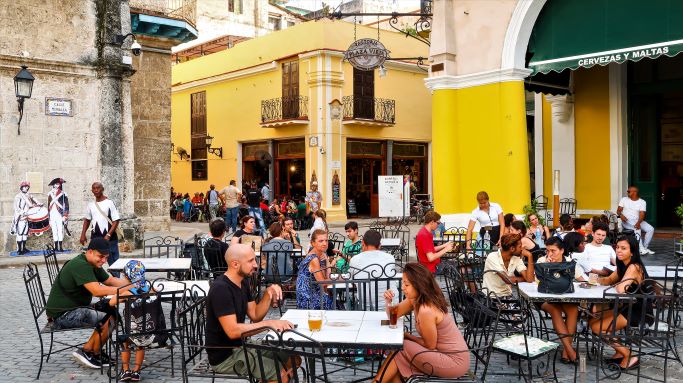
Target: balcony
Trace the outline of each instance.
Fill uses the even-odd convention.
[[[348,96],[342,97],[343,111],[343,124],[349,124],[366,125],[383,127],[388,126],[393,126],[395,123],[395,100],[368,97]]]
[[[146,35],[154,37],[163,37],[184,42],[190,41],[196,39],[198,35],[196,28],[196,0],[129,0],[129,4],[131,15],[131,28],[133,33],[137,35]]]
[[[261,100],[261,126],[269,128],[281,126],[296,125],[306,125],[309,123],[308,114],[308,97],[304,96],[297,96],[295,97],[284,97],[266,100]]]

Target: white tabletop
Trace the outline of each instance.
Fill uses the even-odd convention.
[[[281,318],[297,325],[296,331],[312,338],[327,346],[337,346],[352,345],[357,348],[361,345],[369,347],[373,347],[397,349],[402,348],[403,342],[403,317],[399,318],[397,328],[392,329],[387,325],[381,325],[381,321],[388,319],[385,312],[365,311],[324,311],[324,318],[321,330],[313,332],[308,328],[308,310],[289,309]],[[290,336],[295,340],[300,340],[294,336]]]
[[[532,301],[560,301],[564,302],[597,301],[603,301],[607,298],[602,297],[606,290],[612,288],[609,286],[593,286],[590,288],[585,288],[579,287],[579,283],[574,282],[574,293],[562,294],[547,294],[538,292],[538,284],[534,282],[530,283],[522,282],[524,283],[519,283],[520,294]]]
[[[661,265],[662,266],[650,265],[645,266],[649,278],[657,280],[664,280],[666,276],[666,270],[667,266]],[[673,279],[675,276],[675,266],[671,265],[673,266],[669,266],[669,278]],[[683,266],[677,268],[679,275],[683,277]],[[616,266],[611,265],[606,268],[614,270]]]
[[[382,238],[381,241],[381,246],[384,247],[399,247],[401,244],[401,238]]]
[[[139,260],[145,267],[146,271],[186,271],[190,269],[191,265],[191,258],[120,258],[110,266],[108,270],[121,271],[128,262],[132,260]]]

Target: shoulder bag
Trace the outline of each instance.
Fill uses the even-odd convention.
[[[94,204],[99,213],[106,218],[110,226],[113,226],[113,223],[109,216],[102,211],[97,202],[96,200]],[[119,227],[121,226],[117,225],[116,230],[117,238],[118,240],[122,240],[124,239],[124,235],[123,230]]]
[[[538,290],[540,293],[553,294],[560,294],[573,293],[574,289],[573,280],[574,280],[576,263],[575,261],[569,262],[551,262],[534,264],[536,277],[539,281]]]

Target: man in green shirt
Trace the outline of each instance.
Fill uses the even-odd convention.
[[[102,341],[106,340],[110,334],[109,327],[113,319],[108,317],[106,313],[96,310],[90,306],[92,297],[102,297],[116,294],[119,287],[127,290],[134,286],[125,280],[110,276],[102,267],[107,261],[110,249],[109,241],[100,237],[91,239],[86,252],[77,256],[63,266],[52,286],[46,307],[47,318],[52,322],[54,329],[63,329],[98,326],[89,339],[82,348],[72,353],[75,358],[87,367],[98,368],[109,363],[108,357],[101,354]]]
[[[346,273],[349,269],[349,260],[354,256],[358,254],[362,251],[362,241],[359,236],[358,231],[358,224],[354,221],[350,221],[345,224],[345,230],[348,240],[344,244],[340,255],[338,253],[335,261],[336,269],[341,273]]]

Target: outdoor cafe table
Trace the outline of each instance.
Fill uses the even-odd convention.
[[[401,243],[401,238],[382,238],[381,241],[381,247],[384,248],[396,248],[400,247]]]
[[[404,332],[403,323],[403,317],[399,318],[396,328],[392,329],[387,325],[382,325],[381,320],[388,320],[386,312],[363,311],[324,310],[322,329],[314,332],[308,328],[308,310],[289,309],[280,319],[287,320],[297,325],[296,331],[321,343],[325,349],[335,348],[343,350],[371,349],[392,350],[402,349]],[[304,346],[311,341],[294,334],[290,334],[282,340],[291,340]],[[356,381],[368,381],[367,376]],[[374,371],[365,371],[372,374]],[[355,370],[361,370],[357,366]]]
[[[382,325],[380,321],[388,319],[386,312],[361,311],[325,310],[322,328],[318,331],[311,331],[308,326],[308,310],[289,309],[280,319],[287,320],[297,325],[296,331],[319,342],[325,347],[333,347],[349,349],[369,348],[378,349],[401,349],[403,345],[404,328],[402,322],[403,318],[399,318],[397,327],[393,330],[387,325]],[[303,342],[303,338],[296,339],[295,335],[292,335],[293,340]]]
[[[575,282],[574,285],[574,293],[558,294],[548,294],[538,292],[538,284],[534,282],[521,282],[519,285],[519,292],[523,297],[532,302],[544,302],[548,301],[553,302],[567,302],[584,303],[603,302],[607,299],[604,296],[604,292],[612,287],[597,285],[590,288],[585,288],[579,287],[579,283]]]
[[[129,261],[134,260],[140,261],[144,265],[147,272],[188,272],[191,267],[191,258],[120,258],[112,264],[109,268],[110,271],[122,271],[124,267]]]

